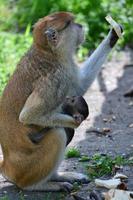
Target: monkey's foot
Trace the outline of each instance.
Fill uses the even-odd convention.
[[[44,180],[37,184],[23,188],[23,190],[28,191],[39,191],[54,192],[64,191],[67,192],[71,192],[72,188],[73,190],[73,185],[71,183],[65,182],[47,182]]]
[[[73,185],[71,183],[67,182],[62,182],[61,184],[60,182],[61,191],[63,191],[68,192],[68,193],[72,191],[73,187]]]
[[[71,172],[58,172],[58,174],[54,175],[52,178],[52,180],[57,181],[64,182],[68,182],[72,183],[76,182],[83,183],[89,183],[89,180],[87,176],[81,173]]]

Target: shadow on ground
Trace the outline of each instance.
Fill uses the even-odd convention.
[[[99,88],[100,86],[100,92],[102,95],[104,99],[104,101],[101,108],[101,112],[96,116],[94,122],[91,127],[87,130],[86,135],[86,142],[90,142],[90,138],[92,143],[88,145],[90,149],[88,149],[88,151],[95,148],[98,152],[107,154],[116,155],[123,155],[127,156],[133,153],[133,127],[130,126],[133,122],[133,98],[128,97],[128,98],[124,97],[124,95],[133,85],[133,66],[132,64],[129,68],[127,64],[122,66],[123,72],[122,76],[119,77],[119,72],[122,73],[117,69],[119,68],[115,68],[112,72],[108,73],[109,76],[118,76],[116,79],[117,88],[113,90],[110,89],[113,87],[113,80],[112,83],[110,79],[106,78],[107,71],[108,70],[104,68],[102,72],[98,78]],[[92,130],[95,128],[101,130],[105,128],[106,130],[106,127],[108,131],[105,135],[99,134],[95,134]],[[97,105],[99,100],[97,96]],[[131,54],[129,58],[132,58]],[[112,91],[107,91],[110,90]],[[80,144],[81,146],[81,141]]]

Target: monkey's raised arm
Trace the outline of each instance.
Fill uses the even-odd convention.
[[[84,62],[80,70],[80,81],[81,91],[79,91],[80,95],[83,95],[87,90],[90,86],[94,80],[96,76],[99,72],[102,65],[105,61],[105,60],[112,49],[116,43],[118,39],[118,37],[114,29],[112,29],[107,36],[101,43],[91,56]],[[121,31],[122,33],[122,29],[120,25]]]

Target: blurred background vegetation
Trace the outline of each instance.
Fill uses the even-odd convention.
[[[108,32],[109,26],[105,20],[105,15],[109,14],[117,21],[123,25],[125,34],[124,33],[124,37],[119,44],[119,49],[128,46],[133,47],[133,0],[118,0],[120,1],[112,0],[81,0],[83,1],[75,0],[70,1],[66,0],[4,0],[0,0],[0,94],[3,89],[9,77],[13,71],[16,65],[20,58],[29,47],[32,42],[32,38],[31,34],[32,30],[32,25],[40,18],[53,12],[62,11],[66,11],[73,12],[76,16],[76,21],[83,24],[85,26],[86,34],[86,41],[83,47],[78,51],[77,56],[79,61],[83,60],[84,56],[88,54],[88,49],[90,50],[94,49]]]

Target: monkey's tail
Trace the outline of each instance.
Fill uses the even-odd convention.
[[[3,170],[2,171],[3,167],[3,162],[4,164],[3,160],[4,159],[2,154],[1,156],[1,144],[0,146],[0,174],[1,174]]]
[[[0,160],[0,175],[2,172],[3,160]]]

